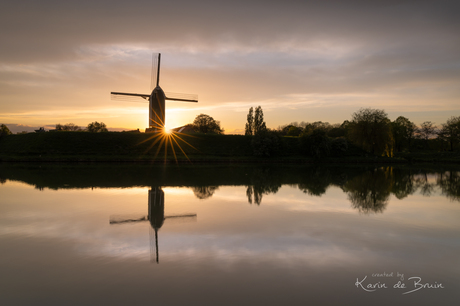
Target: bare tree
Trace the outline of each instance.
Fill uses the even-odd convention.
[[[435,125],[430,121],[426,121],[422,123],[420,128],[416,130],[419,135],[419,137],[425,140],[425,146],[428,147],[428,139],[437,134],[436,133],[437,126]]]

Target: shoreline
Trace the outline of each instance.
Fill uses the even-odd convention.
[[[309,152],[308,148],[302,147],[298,139],[293,137],[286,137],[280,138],[274,149],[265,153],[265,156],[255,156],[255,151],[253,147],[253,136],[200,134],[182,135],[178,138],[164,143],[152,138],[149,134],[116,132],[100,133],[70,132],[56,132],[54,133],[33,133],[0,137],[0,162],[5,163],[28,162],[51,163],[55,162],[74,163],[84,162],[99,163],[198,164],[354,164],[409,164],[413,163],[454,164],[460,163],[460,152],[421,150],[410,152],[395,153],[393,157],[373,156],[349,142],[346,150],[326,153],[322,156],[313,157]]]

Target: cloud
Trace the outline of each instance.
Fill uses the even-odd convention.
[[[392,109],[401,104],[408,110],[416,106],[426,111],[437,109],[458,111],[458,83],[460,79],[460,40],[458,36],[460,21],[456,15],[460,5],[451,1],[389,1],[381,2],[359,1],[286,1],[280,2],[252,1],[145,1],[84,1],[72,2],[52,0],[34,1],[5,1],[1,2],[0,25],[5,30],[0,33],[0,104],[4,113],[13,114],[67,109],[80,114],[82,109],[97,107],[111,109],[115,103],[108,98],[109,91],[149,93],[152,51],[163,52],[161,82],[165,91],[199,94],[199,101],[195,111],[229,109],[241,112],[249,106],[262,105],[268,109],[301,109],[303,114],[309,109],[340,105],[352,107],[369,106]],[[228,119],[236,129],[235,120]]]

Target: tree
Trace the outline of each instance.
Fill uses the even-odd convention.
[[[351,141],[368,152],[374,154],[392,156],[393,150],[393,144],[394,142],[391,131],[390,122],[387,115],[384,110],[366,108],[352,114],[352,121],[348,125],[348,136]]]
[[[64,130],[67,131],[78,131],[82,129],[77,125],[76,125],[73,123],[69,123],[65,125],[64,126]]]
[[[73,123],[69,123],[64,125],[58,124],[56,124],[56,130],[59,131],[81,131],[81,128]]]
[[[89,132],[95,133],[100,132],[108,132],[108,131],[105,124],[102,122],[100,123],[96,121],[89,124],[88,123],[87,130]]]
[[[294,126],[290,126],[288,132],[287,131],[287,136],[299,136],[301,134],[302,130],[298,127]]]
[[[428,147],[428,140],[430,137],[435,135],[437,133],[435,133],[437,126],[435,125],[430,121],[426,121],[422,123],[420,128],[416,130],[418,131],[417,132],[421,138],[425,140],[425,146]]]
[[[253,134],[254,121],[253,108],[251,107],[247,116],[247,122],[245,128],[245,135],[253,135],[254,133]]]
[[[448,119],[446,123],[442,124],[442,127],[438,135],[440,139],[447,141],[450,145],[450,151],[454,151],[454,147],[460,140],[460,116],[457,117],[453,116],[449,119]]]
[[[9,129],[5,124],[1,124],[0,127],[0,136],[9,135],[13,134],[12,133]]]
[[[400,115],[395,121],[391,123],[391,127],[393,138],[395,142],[395,147],[398,152],[401,152],[404,147],[410,148],[411,141],[413,140],[416,129],[416,125],[408,119]]]
[[[197,132],[204,133],[223,134],[224,130],[224,129],[220,127],[220,122],[215,120],[210,116],[205,114],[201,114],[197,116],[196,117],[193,123],[194,130]]]
[[[253,135],[257,135],[257,134],[265,132],[267,130],[266,125],[264,121],[263,115],[263,111],[260,105],[255,109],[254,122],[253,131]]]

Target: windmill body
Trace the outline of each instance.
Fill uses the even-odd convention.
[[[155,84],[156,86],[152,91],[150,95],[146,94],[142,94],[118,92],[111,92],[112,99],[134,101],[139,98],[149,101],[149,128],[147,128],[145,132],[160,133],[164,131],[165,123],[165,100],[188,102],[198,102],[198,97],[195,95],[171,93],[165,93],[159,85],[160,67],[161,54],[158,54],[157,65],[156,69],[152,69],[152,85]],[[153,81],[156,75],[156,82]],[[155,62],[155,57],[153,57],[153,62]],[[154,64],[152,68],[154,68]]]
[[[156,86],[152,92],[149,98],[149,130],[146,130],[146,132],[150,132],[159,133],[164,130],[165,118],[165,103],[166,97],[164,92],[160,86]]]

